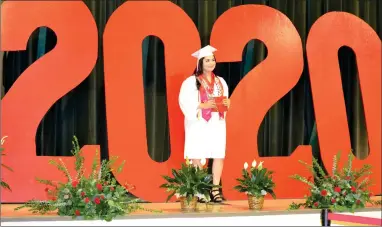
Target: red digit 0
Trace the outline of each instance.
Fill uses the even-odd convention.
[[[323,155],[322,159],[327,169],[330,170],[332,165],[333,157],[338,151],[342,151],[342,160],[346,159],[346,155],[350,152],[351,146],[350,137],[347,120],[345,104],[338,59],[338,50],[343,46],[348,46],[354,50],[358,67],[360,85],[364,106],[365,116],[369,142],[370,152],[369,156],[364,160],[354,159],[354,167],[357,168],[364,164],[369,164],[373,165],[372,176],[375,185],[372,187],[373,193],[381,193],[381,187],[381,71],[382,66],[381,51],[381,40],[373,29],[365,22],[359,18],[351,14],[343,12],[332,12],[324,15],[317,20],[313,25],[310,31],[307,41],[307,54],[309,66],[310,76],[320,149]]]
[[[104,53],[107,125],[108,135],[108,142],[110,155],[117,156],[126,161],[124,174],[115,176],[122,185],[126,182],[136,185],[133,194],[144,200],[154,202],[165,201],[168,195],[165,190],[158,187],[164,182],[161,176],[170,174],[171,168],[177,168],[183,160],[183,143],[184,139],[183,116],[178,105],[178,95],[182,81],[191,74],[196,65],[191,53],[200,48],[200,41],[198,32],[192,21],[183,10],[171,2],[161,1],[148,2],[144,1],[128,1],[118,8],[110,18],[105,29],[104,38]],[[156,35],[163,41],[165,48],[165,58],[167,97],[171,143],[171,155],[169,160],[163,163],[157,163],[150,158],[147,147],[142,64],[142,41],[149,35]]]

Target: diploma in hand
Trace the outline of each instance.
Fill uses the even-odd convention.
[[[223,100],[227,98],[228,97],[222,96],[218,96],[220,97],[214,97],[214,99],[217,109],[218,112],[224,112],[228,110],[227,108],[228,107],[223,104]]]

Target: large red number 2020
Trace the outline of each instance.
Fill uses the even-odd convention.
[[[110,18],[104,32],[105,81],[109,153],[126,160],[125,172],[117,177],[120,183],[128,182],[137,186],[134,193],[144,200],[155,202],[164,201],[168,195],[157,187],[163,182],[161,175],[168,174],[172,168],[178,167],[183,159],[183,117],[178,105],[177,98],[182,80],[191,75],[196,61],[189,54],[200,48],[200,40],[198,32],[192,21],[181,8],[170,2],[161,1],[155,2],[133,1],[124,3]],[[1,48],[5,51],[25,50],[27,41],[32,31],[40,26],[47,26],[54,30],[58,38],[57,46],[27,69],[20,77],[2,100],[1,134],[9,136],[4,146],[8,154],[1,160],[16,170],[11,173],[4,171],[2,176],[11,184],[13,192],[2,191],[2,202],[22,202],[32,198],[44,198],[43,188],[34,182],[35,177],[58,179],[56,170],[46,171],[48,157],[36,157],[34,140],[38,124],[54,102],[71,90],[88,76],[97,59],[98,39],[97,29],[91,14],[83,2],[13,2],[3,2],[1,9]],[[211,34],[211,45],[217,47],[217,57],[220,62],[240,61],[243,48],[248,41],[255,38],[264,42],[268,49],[268,57],[247,75],[239,84],[232,95],[232,106],[227,116],[227,157],[223,176],[225,195],[229,200],[243,197],[231,189],[244,163],[258,157],[257,135],[260,124],[269,108],[291,89],[299,80],[303,66],[303,57],[301,40],[291,21],[277,10],[261,5],[245,5],[229,9],[216,21]],[[373,178],[376,182],[373,192],[380,193],[381,128],[381,42],[374,30],[360,19],[350,14],[334,12],[321,16],[313,26],[308,39],[307,50],[318,131],[323,158],[326,167],[330,167],[333,155],[339,150],[349,150],[350,145],[337,57],[338,48],[343,45],[353,48],[356,53],[370,146],[370,155],[365,161],[356,160],[356,166],[361,162],[371,164],[375,167]],[[156,163],[149,158],[147,148],[142,73],[141,48],[143,39],[150,35],[159,36],[165,46],[166,82],[172,157],[164,163]],[[290,189],[290,175],[297,173],[308,175],[303,166],[298,164],[297,159],[311,161],[311,150],[309,146],[301,146],[289,157],[263,157],[267,166],[275,170],[276,192],[279,198],[302,197],[305,191],[301,186]],[[334,17],[338,23],[331,23]]]

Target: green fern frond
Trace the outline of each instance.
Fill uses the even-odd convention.
[[[313,183],[309,181],[304,177],[300,176],[296,174],[294,175],[292,175],[291,178],[299,181],[309,185],[310,187],[314,188],[316,187]]]
[[[321,182],[322,180],[318,175],[314,168],[313,169],[313,165],[309,165],[309,164],[301,160],[298,161],[302,164],[310,171],[317,182]]]
[[[350,176],[352,167],[352,163],[354,156],[352,152],[352,150],[348,155],[348,160],[346,170],[347,168],[347,171],[346,175],[349,176]]]
[[[27,210],[31,212],[34,214],[45,214],[52,211],[56,210],[57,208],[56,204],[49,201],[43,201],[33,200],[29,200],[24,204],[14,209],[16,211],[25,208],[30,208]]]
[[[40,183],[43,184],[48,185],[54,187],[58,186],[52,182],[54,181],[50,180],[43,179],[36,177],[35,180]]]
[[[365,190],[374,185],[373,181],[372,180],[368,180],[368,181],[359,186],[360,189]]]
[[[97,169],[98,165],[99,153],[97,149],[96,152],[96,153],[94,157],[93,156],[93,160],[91,170],[90,177],[91,179],[95,179],[96,177]]]
[[[49,160],[49,164],[54,165],[59,171],[63,172],[64,176],[65,175],[69,182],[71,182],[72,181],[69,173],[65,165],[63,165],[63,162],[61,158],[59,159],[60,163],[56,162],[58,161],[53,160]]]
[[[337,167],[338,169],[338,163],[341,157],[341,151],[339,151],[333,158],[333,164],[332,171],[332,175],[338,175]]]
[[[0,187],[1,187],[10,191],[12,191],[8,183],[4,182],[5,181],[0,180]]]
[[[359,170],[357,170],[353,171],[353,176],[355,181],[356,181],[360,178],[366,175],[368,175],[372,174],[372,172],[368,170],[372,169],[372,166],[370,164],[366,164]]]
[[[117,168],[117,172],[116,170],[117,174],[121,173],[124,167],[126,161],[124,160]]]
[[[72,179],[68,170],[65,164],[61,158],[59,158],[60,163],[61,161],[61,165],[63,169],[63,170],[69,181],[70,182],[72,182]]]
[[[313,157],[312,162],[313,160],[313,167],[319,170],[318,171],[318,172],[321,176],[322,177],[326,176],[326,174],[324,170],[323,169],[320,164],[319,164],[317,159]]]
[[[296,210],[300,209],[300,207],[306,205],[303,203],[298,203],[292,202],[292,204],[290,204],[287,210],[289,211]]]
[[[10,167],[2,163],[1,162],[1,166],[9,170],[9,171],[13,172],[13,169]]]
[[[81,171],[82,171],[84,163],[85,158],[83,157],[82,152],[80,149],[79,143],[77,137],[75,136],[73,136],[73,140],[72,142],[73,148],[71,152],[75,158],[75,169],[77,173],[77,178],[82,175]]]

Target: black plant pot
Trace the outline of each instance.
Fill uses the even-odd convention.
[[[332,212],[330,209],[322,209],[321,212],[320,216],[321,222],[321,226],[331,226],[331,220],[328,219],[328,214]]]

